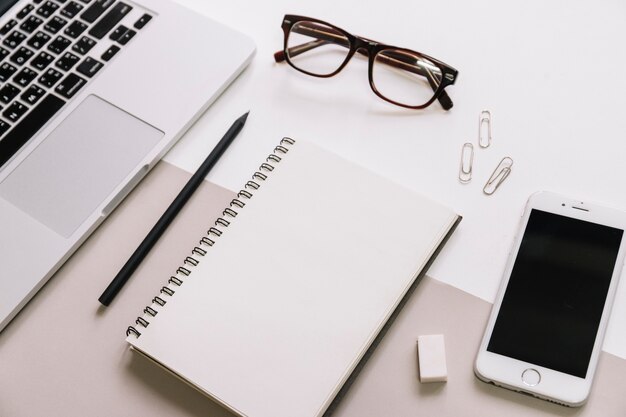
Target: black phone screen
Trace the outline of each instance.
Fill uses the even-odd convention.
[[[529,218],[487,349],[491,352],[527,362],[575,376],[585,378],[624,230],[533,209]]]

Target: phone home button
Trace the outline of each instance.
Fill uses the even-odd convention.
[[[530,368],[524,371],[521,376],[524,384],[531,387],[538,385],[541,380],[541,376],[537,370]]]

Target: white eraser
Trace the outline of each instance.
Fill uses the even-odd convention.
[[[435,382],[443,382],[447,381],[447,370],[445,354],[445,348],[444,335],[440,334],[434,335],[422,335],[418,336],[418,357],[420,382],[424,383]]]

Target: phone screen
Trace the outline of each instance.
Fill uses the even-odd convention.
[[[533,209],[530,215],[488,346],[488,351],[582,378],[585,378],[624,230]]]

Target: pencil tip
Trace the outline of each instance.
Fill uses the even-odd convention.
[[[245,122],[250,112],[249,110],[248,112],[247,112],[238,119],[242,122]]]

